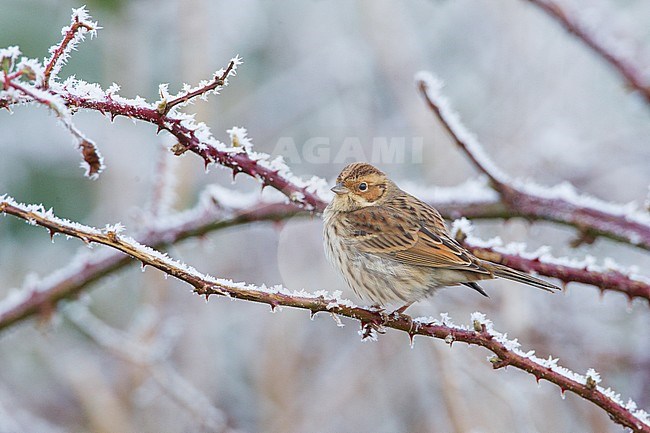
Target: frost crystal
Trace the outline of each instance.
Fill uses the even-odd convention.
[[[465,237],[469,236],[473,230],[473,226],[471,222],[467,218],[463,217],[452,222],[451,229],[452,237],[453,235],[457,239],[459,235]]]

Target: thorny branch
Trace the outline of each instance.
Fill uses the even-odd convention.
[[[522,352],[514,341],[506,339],[504,335],[493,330],[490,322],[476,312],[473,318],[473,330],[430,319],[412,319],[407,315],[396,313],[389,314],[373,308],[364,308],[356,306],[349,301],[323,294],[313,295],[302,292],[291,292],[280,287],[270,288],[253,286],[203,275],[193,268],[178,262],[159,252],[143,245],[131,238],[119,234],[119,228],[111,227],[101,230],[60,219],[52,214],[36,207],[26,207],[11,201],[5,201],[0,206],[0,211],[17,216],[33,224],[45,227],[52,233],[60,233],[81,239],[86,243],[95,243],[105,245],[122,252],[150,266],[154,267],[191,285],[196,293],[207,297],[216,295],[268,304],[274,309],[280,306],[292,307],[309,310],[312,315],[321,311],[358,320],[365,328],[364,335],[373,335],[375,329],[385,327],[405,332],[412,338],[416,335],[427,336],[443,340],[449,344],[456,341],[482,346],[494,353],[493,363],[494,369],[510,365],[534,375],[537,380],[544,379],[559,386],[563,392],[570,391],[595,404],[607,412],[613,420],[635,432],[650,433],[647,414],[631,405],[624,405],[616,393],[598,386],[600,379],[596,374],[583,377],[558,366],[555,362],[542,360],[529,353]]]
[[[533,4],[542,10],[559,23],[564,29],[573,34],[598,55],[616,69],[621,76],[625,79],[631,88],[641,93],[645,100],[650,104],[650,84],[644,77],[641,69],[628,59],[616,53],[604,43],[604,39],[598,37],[581,22],[578,17],[552,0],[528,0]]]
[[[497,167],[484,151],[482,147],[473,135],[467,131],[455,112],[451,109],[447,100],[440,92],[441,82],[429,74],[421,73],[417,78],[419,89],[429,108],[440,120],[457,145],[467,156],[476,168],[490,179],[491,185],[499,194],[504,204],[512,214],[528,218],[546,220],[573,226],[580,231],[580,235],[587,238],[599,236],[603,236],[645,249],[650,251],[650,217],[647,213],[635,212],[628,212],[621,207],[612,212],[605,208],[614,206],[604,203],[599,207],[589,204],[598,200],[581,196],[565,186],[556,190],[536,185],[525,185],[512,180]]]
[[[97,280],[122,268],[132,262],[128,257],[117,251],[107,251],[102,254],[95,254],[72,261],[67,267],[27,287],[25,295],[16,300],[10,308],[0,311],[0,331],[35,315],[52,312],[56,304],[62,300],[72,297]],[[251,206],[250,208],[226,210],[200,204],[195,208],[175,216],[169,224],[160,221],[155,227],[145,228],[141,235],[135,235],[138,243],[158,248],[163,248],[186,239],[198,237],[209,232],[255,221],[275,221],[288,218],[301,211],[294,206],[282,203],[271,203]],[[0,212],[6,209],[6,202],[0,202]]]
[[[609,269],[599,270],[593,269],[588,265],[571,265],[547,255],[537,254],[516,254],[499,247],[486,245],[481,241],[474,238],[466,238],[461,234],[459,241],[475,255],[480,258],[505,265],[524,272],[534,272],[540,275],[556,278],[566,283],[575,282],[596,286],[601,292],[608,291],[615,291],[626,295],[630,301],[635,298],[650,300],[650,283],[644,280],[634,278],[616,269]]]
[[[52,47],[51,57],[45,67],[42,83],[42,88],[47,89],[49,86],[49,81],[53,71],[62,61],[65,61],[66,53],[70,48],[71,43],[79,33],[78,32],[82,33],[83,31],[92,32],[96,31],[98,27],[82,20],[79,14],[75,14],[73,21],[66,31],[62,40],[59,44]]]
[[[166,222],[165,218],[159,218],[157,223],[149,227],[145,227],[134,237],[139,243],[160,249],[187,239],[201,236],[210,232],[244,224],[281,221],[299,215],[308,216],[309,212],[303,211],[288,203],[258,201],[244,207],[225,206],[220,203],[214,205],[205,193],[201,201],[193,208],[172,216]],[[60,301],[74,296],[98,280],[132,263],[130,259],[118,251],[107,251],[100,254],[94,254],[73,260],[68,266],[24,288],[23,296],[8,308],[0,309],[0,331],[33,316],[52,312]],[[458,231],[457,238],[476,255],[484,259],[504,264],[525,272],[535,272],[541,275],[560,279],[566,283],[575,282],[592,285],[602,290],[623,293],[631,299],[636,297],[650,300],[650,284],[634,278],[617,270],[598,270],[582,265],[573,266],[537,255],[532,257],[505,251],[497,247],[485,245],[481,240]],[[437,205],[444,217],[452,217],[456,214],[467,214],[474,210],[474,204],[469,203],[469,207],[441,202]],[[7,212],[7,200],[0,200],[0,213]]]
[[[158,107],[158,111],[161,115],[165,115],[170,112],[171,109],[179,104],[186,103],[193,98],[203,95],[218,88],[225,86],[227,78],[231,73],[236,65],[236,60],[231,60],[223,73],[216,77],[209,83],[194,90],[179,96],[169,101],[162,100]]]
[[[198,155],[203,159],[206,166],[213,163],[232,169],[234,176],[238,173],[244,173],[260,180],[264,186],[271,186],[284,194],[297,205],[308,210],[322,211],[326,205],[322,198],[315,192],[307,187],[299,185],[288,176],[284,176],[279,170],[251,157],[248,152],[239,147],[237,151],[222,150],[201,140],[193,130],[184,125],[182,120],[168,115],[160,114],[157,109],[141,106],[135,106],[111,100],[97,100],[68,93],[60,95],[70,106],[91,109],[110,114],[112,118],[119,116],[124,116],[148,122],[157,126],[159,130],[165,130],[169,132],[178,140],[184,151],[190,151]]]
[[[177,262],[142,244],[162,246],[221,227],[254,221],[283,219],[290,215],[321,211],[326,204],[313,185],[302,183],[289,172],[286,166],[268,161],[268,155],[252,153],[245,147],[228,148],[219,145],[206,131],[179,114],[174,108],[226,85],[228,77],[235,72],[238,58],[233,59],[223,73],[218,73],[211,82],[169,100],[161,96],[161,102],[155,105],[131,101],[108,92],[78,91],[85,83],[73,80],[60,83],[55,80],[56,72],[72,47],[89,31],[93,34],[98,26],[87,24],[85,10],[76,10],[73,21],[58,46],[53,47],[51,59],[39,70],[4,71],[1,88],[21,90],[15,81],[23,78],[34,82],[21,97],[0,94],[0,108],[30,101],[45,103],[64,117],[79,108],[96,110],[114,117],[120,115],[148,122],[171,133],[178,141],[177,152],[191,151],[202,157],[206,165],[213,163],[232,169],[234,175],[243,172],[280,191],[289,198],[291,204],[275,203],[252,208],[242,213],[234,213],[225,218],[206,211],[203,215],[178,224],[173,232],[153,229],[134,240],[120,234],[120,227],[111,227],[101,230],[62,220],[36,206],[22,206],[10,200],[0,201],[0,212],[11,214],[47,228],[51,234],[62,233],[92,243],[104,244],[118,251],[80,261],[57,279],[51,277],[46,287],[34,287],[28,296],[0,314],[0,329],[39,312],[49,310],[53,304],[81,290],[84,286],[125,265],[130,256],[192,285],[195,292],[208,297],[213,294],[268,304],[272,307],[287,306],[309,310],[312,314],[326,312],[359,320],[368,332],[377,327],[386,327],[407,332],[410,336],[419,335],[483,346],[494,353],[493,364],[495,368],[511,365],[577,394],[602,408],[618,423],[638,432],[650,432],[646,413],[621,402],[617,395],[598,386],[599,378],[589,374],[585,377],[569,372],[550,361],[540,360],[530,353],[524,353],[503,335],[493,330],[489,321],[475,315],[472,329],[432,320],[412,320],[408,315],[388,314],[374,309],[358,307],[335,296],[290,292],[282,288],[257,287],[202,275],[194,269]],[[605,236],[650,249],[650,225],[645,221],[594,208],[586,204],[524,190],[496,168],[458,122],[449,122],[448,113],[440,107],[440,97],[432,97],[427,80],[420,80],[420,87],[429,104],[479,170],[486,174],[502,199],[502,203],[473,203],[448,206],[447,216],[501,217],[516,216],[550,220],[574,226],[589,236]],[[647,297],[647,286],[639,285],[624,275],[600,275],[592,270],[566,269],[538,260],[501,252],[497,249],[468,245],[478,254],[489,254],[491,258],[522,270],[532,270],[568,281],[579,281],[626,293],[630,296]]]

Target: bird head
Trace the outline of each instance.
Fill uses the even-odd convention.
[[[366,163],[352,163],[343,169],[337,178],[335,186],[331,190],[336,194],[331,204],[335,210],[343,212],[350,212],[365,207],[380,204],[382,200],[386,198],[386,193],[391,191],[395,186],[386,176],[383,172],[371,165]]]

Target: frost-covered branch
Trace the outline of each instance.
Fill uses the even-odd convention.
[[[57,73],[61,65],[77,42],[81,41],[88,30],[92,36],[98,27],[91,20],[84,8],[73,10],[71,26],[63,29],[64,39],[51,49],[51,56],[46,65],[34,59],[23,59],[18,63],[19,50],[16,46],[0,50],[0,64],[3,72],[0,76],[0,107],[9,107],[15,104],[38,102],[52,109],[78,140],[86,163],[86,171],[89,176],[96,177],[103,167],[100,156],[92,142],[84,137],[71,123],[72,112],[80,108],[98,111],[113,119],[117,116],[124,116],[154,124],[159,131],[166,130],[179,141],[172,149],[177,155],[189,151],[198,154],[204,161],[206,168],[213,163],[231,169],[234,177],[237,173],[245,173],[260,180],[264,186],[270,186],[282,192],[291,201],[308,210],[320,211],[326,206],[323,197],[327,197],[324,181],[316,177],[305,181],[293,175],[281,157],[273,159],[270,155],[253,151],[251,141],[246,137],[244,128],[232,128],[231,133],[231,142],[228,146],[215,138],[206,124],[195,121],[193,115],[178,112],[178,108],[185,105],[196,97],[203,97],[216,92],[227,84],[229,77],[234,75],[242,60],[236,55],[224,70],[218,71],[212,81],[200,83],[196,89],[186,85],[181,93],[173,97],[168,93],[166,84],[160,86],[161,100],[156,103],[148,103],[143,98],[128,99],[118,95],[119,86],[115,85],[105,90],[96,84],[92,84],[70,77],[62,82],[58,80]]]
[[[241,63],[240,57],[236,57],[230,61],[225,70],[218,71],[212,81],[200,83],[198,87],[192,89],[187,86],[182,93],[173,97],[167,94],[167,85],[160,86],[161,96],[161,101],[158,106],[158,111],[162,114],[167,114],[174,107],[178,105],[186,105],[192,98],[199,97],[206,99],[210,93],[217,93],[219,89],[227,85],[227,79],[230,74],[235,74],[235,67]]]
[[[99,27],[97,23],[92,21],[85,8],[85,6],[77,9],[73,9],[70,26],[64,27],[62,31],[63,38],[59,44],[52,46],[49,50],[51,57],[46,61],[42,80],[41,87],[45,89],[49,88],[49,80],[52,75],[56,76],[69,57],[70,52],[74,50],[77,44],[85,39],[86,33],[90,34],[91,38],[95,36]]]
[[[0,302],[0,331],[30,317],[43,313],[49,314],[61,300],[73,297],[93,282],[128,265],[132,261],[120,251],[107,250],[82,254],[72,260],[68,265],[37,281],[32,279],[21,289],[14,290]],[[256,221],[274,221],[288,218],[297,214],[301,210],[292,205],[275,201],[252,200],[248,203],[241,203],[236,206],[228,201],[215,203],[214,191],[207,191],[197,206],[184,212],[155,219],[155,224],[144,227],[141,234],[135,235],[138,243],[158,248],[162,248],[191,237],[197,237],[212,231]],[[45,212],[40,206],[21,205],[10,199],[0,196],[0,213],[7,212],[7,204],[21,208],[22,212],[12,212],[16,216],[24,218],[29,222],[30,211]],[[57,229],[51,229],[50,233],[53,237]]]
[[[324,312],[360,320],[362,327],[362,336],[376,336],[376,329],[386,327],[407,332],[410,336],[421,335],[442,339],[450,344],[456,341],[483,346],[495,354],[491,359],[495,368],[510,365],[533,374],[538,379],[545,379],[556,384],[564,391],[571,391],[602,408],[617,422],[637,432],[650,432],[650,424],[647,413],[637,409],[633,402],[623,403],[615,392],[598,386],[600,379],[596,372],[588,373],[587,377],[579,375],[557,365],[557,360],[545,360],[535,357],[533,352],[524,352],[519,349],[518,343],[493,330],[490,322],[477,312],[473,317],[473,329],[451,325],[444,317],[442,322],[429,319],[413,319],[403,314],[388,314],[374,308],[361,308],[336,294],[332,296],[322,291],[311,294],[304,291],[290,291],[280,286],[269,287],[249,285],[206,275],[189,266],[119,233],[124,229],[119,225],[99,229],[64,220],[39,206],[23,205],[5,197],[0,203],[0,211],[22,218],[32,224],[46,227],[52,236],[58,233],[81,239],[86,243],[106,245],[138,260],[143,264],[154,267],[191,285],[196,293],[207,297],[215,295],[268,304],[274,309],[281,306],[293,307],[308,310],[313,314]]]
[[[422,72],[416,78],[419,88],[429,107],[437,116],[456,143],[461,148],[476,167],[480,171],[488,177],[492,186],[499,194],[503,202],[512,214],[528,218],[546,220],[569,225],[579,230],[580,236],[586,239],[602,236],[621,241],[650,251],[650,214],[636,204],[622,205],[608,203],[592,197],[580,194],[568,183],[549,188],[529,182],[513,180],[499,169],[488,156],[474,135],[467,130],[460,120],[458,115],[451,107],[446,97],[441,94],[442,84],[440,80],[428,73]]]
[[[645,100],[650,104],[650,84],[641,67],[635,65],[631,58],[624,53],[621,48],[616,46],[616,42],[609,40],[601,34],[603,29],[588,25],[579,17],[579,11],[572,11],[552,0],[528,0],[542,10],[559,23],[566,30],[581,40],[598,55],[616,69],[621,76],[625,79],[631,88],[641,93]]]
[[[35,225],[43,226],[53,234],[59,233],[78,238],[89,244],[97,243],[116,249],[150,266],[154,267],[191,285],[196,293],[207,297],[217,295],[267,304],[274,309],[281,306],[293,307],[308,310],[313,314],[324,312],[355,319],[362,323],[363,335],[376,336],[374,329],[385,327],[407,332],[410,336],[421,335],[441,339],[450,344],[455,341],[483,346],[495,354],[490,359],[495,368],[512,366],[534,375],[538,380],[545,379],[557,385],[564,391],[571,391],[605,410],[615,421],[637,432],[650,432],[650,423],[646,411],[638,410],[633,402],[623,403],[618,395],[611,390],[599,387],[600,378],[596,372],[588,372],[586,378],[557,365],[557,360],[546,360],[535,357],[533,352],[522,352],[516,340],[508,340],[505,336],[492,329],[491,323],[478,313],[473,314],[473,329],[452,324],[443,316],[442,322],[426,318],[413,320],[408,316],[401,314],[387,314],[374,308],[361,308],[335,294],[333,296],[321,291],[314,293],[290,291],[280,286],[269,287],[249,285],[206,275],[126,236],[119,234],[123,229],[119,226],[107,227],[102,230],[61,219],[39,206],[26,206],[6,198],[0,205],[0,211],[20,217]]]
[[[198,237],[210,232],[238,225],[266,221],[279,221],[298,215],[310,215],[291,203],[285,203],[280,194],[266,198],[257,193],[245,195],[239,193],[235,195],[221,187],[212,185],[206,189],[195,207],[175,214],[157,215],[145,219],[148,223],[134,237],[139,243],[160,249],[192,237]],[[0,302],[0,330],[38,314],[52,312],[59,301],[74,296],[99,279],[128,265],[132,261],[117,250],[108,250],[91,254],[84,253],[71,261],[68,265],[37,281],[32,278],[23,288],[12,291],[9,296]],[[435,203],[446,217],[455,218],[461,215],[501,216],[499,203],[490,201],[490,189],[481,194],[483,201],[456,202],[457,188],[427,188],[428,198]],[[473,190],[481,192],[481,182],[472,182],[460,187],[466,192]],[[8,202],[16,202],[0,195],[0,214]],[[465,198],[473,201],[473,196],[465,194]],[[21,205],[40,210],[38,206]],[[493,212],[490,207],[497,204]]]
[[[206,189],[195,207],[182,212],[147,219],[148,225],[142,228],[134,237],[139,243],[160,249],[187,239],[230,227],[258,222],[278,221],[309,213],[283,201],[280,197],[260,197],[256,194],[240,195],[236,197],[222,187],[212,186]],[[650,284],[642,277],[611,263],[604,267],[598,266],[589,258],[579,261],[555,258],[544,249],[528,254],[519,246],[510,245],[503,247],[498,240],[485,241],[470,235],[471,224],[465,220],[458,220],[453,227],[454,231],[465,246],[482,258],[505,264],[519,270],[557,278],[565,282],[577,282],[593,285],[601,289],[623,293],[632,298],[637,297],[650,299]],[[133,262],[119,251],[108,250],[100,252],[85,253],[72,260],[70,264],[39,280],[32,279],[21,289],[16,289],[0,302],[0,331],[42,312],[51,313],[59,301],[74,296],[97,280],[126,266]],[[462,203],[455,200],[457,187],[447,188],[428,188],[428,199],[435,204],[445,217],[453,219],[460,215],[470,215],[487,216],[492,201]],[[500,207],[495,204],[493,217],[500,216]],[[0,213],[8,199],[0,197]],[[478,184],[462,186],[467,191],[468,186],[475,188]],[[488,190],[485,197],[490,198]]]
[[[71,107],[95,110],[113,117],[122,116],[144,121],[156,125],[159,130],[166,130],[178,140],[178,144],[171,149],[177,154],[190,151],[200,156],[204,161],[206,168],[212,163],[231,169],[234,176],[239,173],[244,173],[260,180],[263,186],[271,186],[286,195],[291,202],[308,210],[320,211],[325,207],[326,185],[323,180],[315,177],[310,180],[305,181],[293,175],[280,156],[272,160],[270,155],[253,151],[250,147],[234,145],[241,141],[250,141],[242,137],[228,146],[213,137],[207,125],[195,122],[191,116],[176,112],[172,109],[168,114],[161,114],[157,107],[161,104],[148,104],[142,101],[128,100],[109,93],[98,96],[95,92],[103,92],[95,84],[82,86],[69,80],[62,84],[59,95]],[[241,134],[243,128],[237,128]]]
[[[98,28],[97,23],[90,20],[84,7],[73,10],[71,26],[62,28],[64,38],[60,43],[50,48],[51,58],[44,63],[23,57],[19,61],[20,51],[17,46],[0,49],[0,108],[8,108],[12,105],[26,103],[37,103],[45,106],[52,110],[67,130],[71,133],[81,152],[83,159],[82,166],[85,170],[85,176],[96,179],[104,167],[102,158],[95,144],[76,128],[72,121],[72,113],[63,100],[56,93],[49,91],[50,78],[55,76],[78,42],[82,41],[87,33],[94,37]]]
[[[159,131],[164,130],[173,135],[178,142],[172,149],[177,155],[190,151],[200,156],[204,161],[206,168],[211,164],[217,164],[232,170],[234,174],[245,173],[260,180],[264,186],[270,186],[284,193],[291,201],[308,210],[320,211],[326,206],[322,197],[327,197],[322,180],[317,178],[305,181],[293,175],[281,157],[273,159],[270,155],[253,151],[251,142],[243,128],[232,128],[231,133],[231,143],[227,145],[215,138],[206,124],[194,121],[194,116],[177,111],[196,97],[204,98],[226,86],[229,77],[234,76],[242,60],[237,56],[233,58],[225,69],[216,72],[212,80],[200,83],[196,88],[186,85],[178,95],[169,95],[166,84],[159,87],[161,100],[151,104],[139,97],[131,99],[118,96],[119,86],[114,85],[105,90],[96,84],[91,84],[72,77],[60,82],[57,76],[60,67],[76,44],[89,32],[94,35],[98,27],[90,18],[84,8],[73,10],[71,25],[63,29],[64,40],[50,49],[51,56],[46,65],[34,59],[23,59],[19,64],[15,61],[20,53],[16,46],[0,50],[4,75],[0,74],[0,107],[9,107],[14,104],[34,102],[43,103],[53,110],[75,137],[82,138],[79,142],[88,167],[87,172],[89,176],[96,176],[103,166],[94,145],[72,126],[70,119],[73,112],[80,108],[98,111],[113,119],[117,116],[124,116],[154,124]],[[100,165],[94,166],[91,161],[98,161]],[[98,157],[93,159],[92,148]],[[22,84],[17,80],[26,80],[27,84]]]
[[[580,260],[556,257],[551,255],[549,247],[543,247],[533,252],[525,252],[525,244],[519,243],[504,245],[502,241],[498,238],[486,241],[471,235],[471,224],[465,218],[454,222],[453,229],[456,239],[477,256],[482,259],[500,263],[524,272],[534,272],[540,275],[556,278],[566,283],[575,282],[591,285],[596,287],[603,291],[613,291],[625,294],[629,299],[642,298],[650,301],[650,279],[640,275],[633,269],[626,269],[618,265],[609,258],[602,267],[596,263],[596,259],[590,256]]]

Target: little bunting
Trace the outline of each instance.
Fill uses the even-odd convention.
[[[402,190],[381,171],[368,163],[351,163],[340,173],[332,190],[336,194],[324,212],[324,244],[327,257],[358,296],[379,305],[400,303],[404,305],[397,311],[402,312],[413,303],[427,297],[441,287],[463,285],[473,289],[485,296],[487,295],[477,281],[502,278],[522,283],[548,291],[561,290],[557,286],[506,266],[477,258],[454,239],[450,234],[441,215],[436,209]]]

